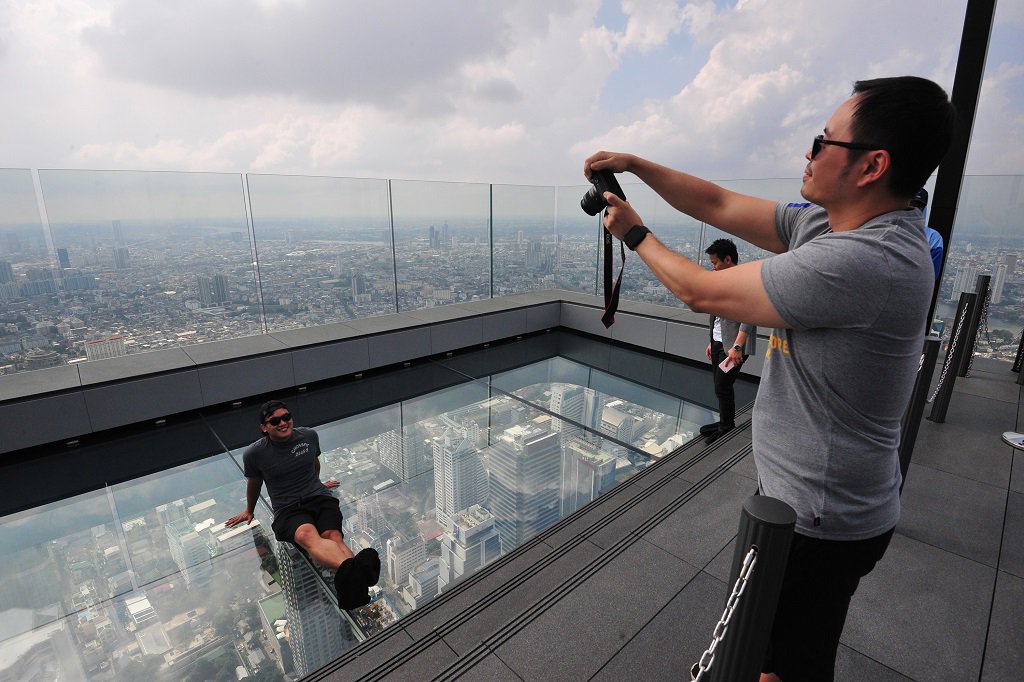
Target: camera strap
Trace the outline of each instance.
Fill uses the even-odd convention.
[[[613,236],[607,229],[603,229],[604,252],[603,257],[603,285],[605,308],[601,320],[605,327],[609,328],[615,321],[614,317],[618,307],[621,281],[624,270],[626,256],[624,244],[620,241],[620,247],[622,262],[619,274],[613,285],[612,281],[613,273]]]

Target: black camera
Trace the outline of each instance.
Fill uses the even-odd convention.
[[[593,185],[581,200],[581,209],[591,216],[596,215],[608,205],[604,197],[604,192],[612,192],[620,198],[627,200],[613,172],[606,170],[592,170],[591,175],[591,181]]]

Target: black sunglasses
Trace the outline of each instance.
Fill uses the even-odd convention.
[[[276,427],[282,422],[290,422],[292,419],[292,415],[289,411],[283,414],[283,415],[271,417],[265,421],[265,423]]]
[[[874,150],[885,149],[876,145],[871,145],[859,143],[837,141],[824,139],[824,135],[820,134],[814,137],[811,150],[810,157],[813,160],[821,150],[823,145],[832,145],[850,149],[861,150]]]

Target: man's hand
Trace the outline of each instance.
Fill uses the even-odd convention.
[[[706,348],[706,356],[709,361],[711,359],[711,355],[712,347],[710,343]]]
[[[591,180],[592,170],[606,170],[617,173],[626,172],[631,169],[633,160],[637,158],[632,155],[622,153],[603,151],[599,151],[586,159],[584,163],[584,174],[588,181]]]
[[[248,511],[245,511],[228,519],[225,523],[225,527],[233,527],[240,524],[244,521],[247,525],[251,523],[255,515]]]
[[[733,348],[730,348],[727,353],[727,356],[733,361],[734,365],[738,366],[743,363],[743,356],[742,352]]]
[[[629,203],[624,201],[612,192],[605,192],[604,197],[608,205],[605,212],[604,223],[605,228],[616,237],[620,239],[634,226],[642,223],[642,219]]]
[[[341,483],[337,480],[333,479],[329,479],[323,482],[323,484],[325,487],[330,489],[338,487]]]

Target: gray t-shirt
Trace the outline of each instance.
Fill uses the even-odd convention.
[[[840,540],[868,539],[891,529],[899,519],[901,478],[898,457],[901,420],[910,397],[918,368],[934,277],[921,213],[911,209],[880,215],[854,231],[830,233],[825,210],[812,204],[777,205],[776,232],[788,250],[763,262],[761,278],[770,300],[789,328],[773,330],[755,406],[753,425],[754,454],[763,493],[789,503],[797,511],[797,531],[811,537]]]
[[[266,485],[275,517],[285,508],[308,498],[319,495],[331,496],[330,490],[323,485],[316,473],[316,461],[321,453],[317,431],[310,428],[295,427],[291,439],[281,443],[272,440],[266,436],[248,446],[243,454],[243,472],[246,477],[261,477]]]

